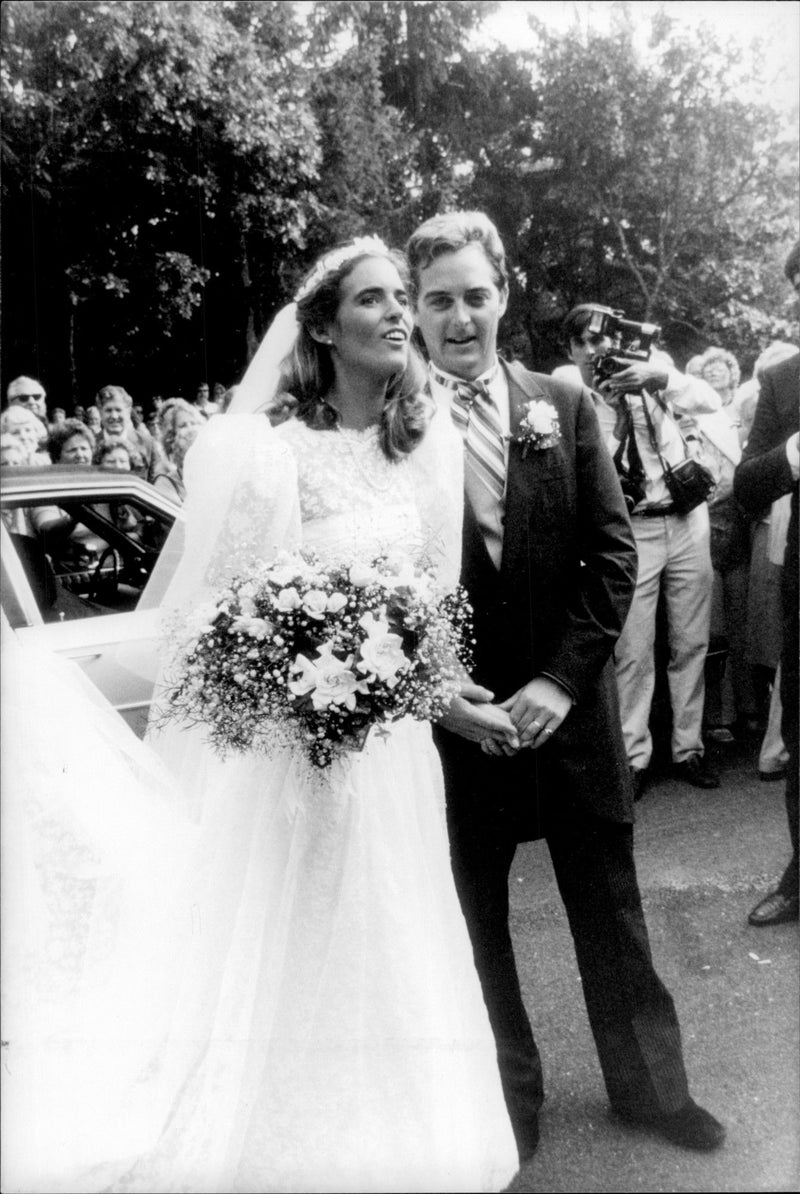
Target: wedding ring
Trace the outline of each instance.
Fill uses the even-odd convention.
[[[533,720],[530,724],[532,726],[540,729],[541,727],[541,723],[537,720]]]
[[[545,727],[544,732],[549,735],[553,734],[553,730],[549,728]]]

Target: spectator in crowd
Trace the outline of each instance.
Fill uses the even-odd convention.
[[[152,410],[145,416],[145,426],[155,440],[161,443],[161,432],[159,410]]]
[[[101,446],[94,461],[99,467],[108,471],[131,472],[133,467],[134,454],[127,443],[123,441],[109,441]],[[138,535],[141,520],[134,508],[126,504],[117,503],[113,506],[102,506],[102,512],[119,529],[128,534]]]
[[[0,467],[19,467],[26,465],[26,451],[19,438],[9,432],[0,433]]]
[[[96,437],[100,436],[102,429],[102,423],[99,408],[95,405],[91,405],[86,409],[85,418],[86,423]]]
[[[138,429],[144,422],[144,412],[143,407],[139,404],[134,404],[131,409],[131,421],[134,427]]]
[[[765,507],[751,523],[750,568],[748,586],[747,645],[746,653],[752,667],[757,694],[765,698],[769,691],[770,706],[780,704],[776,676],[781,650],[782,629],[781,568],[787,523],[781,515],[788,499],[787,494],[784,499]],[[797,347],[782,341],[774,341],[757,357],[752,378],[738,388],[736,400],[742,422],[745,445],[754,419],[760,388],[760,380],[766,369],[797,354]],[[765,762],[763,772],[772,774],[769,762]],[[773,740],[778,721],[773,713]],[[782,744],[771,752],[781,756]]]
[[[666,483],[664,462],[674,468],[688,455],[677,421],[681,415],[719,411],[721,404],[718,395],[704,380],[680,374],[666,358],[653,356],[647,361],[629,361],[597,389],[594,366],[599,353],[613,352],[614,339],[590,328],[595,311],[613,312],[608,308],[586,303],[571,309],[563,325],[568,353],[593,395],[600,424],[619,473],[623,474],[640,563],[633,602],[615,650],[615,664],[625,745],[636,797],[643,795],[653,747],[649,722],[656,678],[656,618],[660,595],[666,603],[669,653],[667,676],[672,712],[671,749],[675,776],[699,788],[716,788],[720,779],[707,764],[702,734],[704,702],[704,672],[710,632],[712,576],[708,507],[704,501],[687,513],[677,513]]]
[[[52,416],[49,425],[51,429],[65,422],[67,416],[64,408],[57,407],[52,410]]]
[[[785,777],[789,757],[781,734],[782,714],[782,703],[780,697],[780,645],[782,636],[778,622],[776,658],[779,662],[772,675],[767,725],[761,744],[758,762],[759,777],[766,782],[778,781]],[[785,494],[771,505],[769,518],[767,547],[764,568],[769,569],[775,584],[767,591],[770,598],[775,590],[780,598],[782,588],[782,571],[786,552],[788,528],[791,515],[791,494]]]
[[[208,384],[204,382],[198,385],[194,401],[194,405],[201,413],[205,418],[209,418],[212,414],[218,413],[218,407],[214,403],[210,401]]]
[[[130,447],[125,441],[109,441],[100,445],[95,457],[95,464],[104,469],[112,471],[123,471],[127,472],[134,471],[134,457]]]
[[[73,413],[73,417],[85,423],[86,421],[86,408],[82,405],[75,405]]]
[[[710,347],[686,367],[687,371],[705,379],[719,395],[722,405],[719,411],[686,416],[679,421],[683,434],[700,442],[705,458],[713,458],[719,479],[709,502],[711,560],[714,571],[711,623],[711,637],[716,641],[724,640],[728,647],[726,667],[709,684],[706,696],[705,720],[707,737],[725,744],[758,731],[759,711],[752,664],[748,654],[748,587],[750,568],[751,519],[733,496],[733,474],[741,456],[742,424],[735,398],[740,376],[740,368],[734,355],[722,347]]]
[[[720,396],[723,411],[726,415],[728,421],[736,430],[739,437],[741,430],[741,419],[738,407],[735,401],[740,379],[740,366],[735,356],[723,347],[711,346],[687,364],[686,373],[703,378]]]
[[[238,386],[235,384],[226,389],[219,403],[219,413],[226,413],[237,391]]]
[[[132,398],[123,387],[110,385],[99,390],[96,398],[102,424],[101,443],[122,439],[127,442],[142,463],[134,463],[134,471],[153,484],[166,471],[163,451],[144,426],[135,428],[131,420]]]
[[[26,449],[18,437],[8,432],[3,432],[0,436],[0,468],[11,468],[24,466],[27,462]],[[36,533],[31,521],[29,511],[24,507],[12,509],[4,509],[0,515],[3,523],[10,534],[35,538]]]
[[[215,382],[212,391],[212,404],[216,406],[219,413],[224,409],[224,400],[227,390],[226,386],[220,382]]]
[[[23,406],[31,410],[46,426],[47,420],[46,393],[43,386],[36,380],[26,376],[20,376],[11,381],[7,388],[7,406]]]
[[[798,505],[800,497],[800,404],[800,351],[791,357],[765,370],[760,380],[760,391],[752,427],[734,482],[735,495],[753,515],[787,494],[791,494],[791,507],[782,581],[783,616],[781,662],[782,735],[788,754],[785,795],[792,853],[790,861],[776,888],[765,896],[748,915],[750,924],[760,927],[798,920],[800,904],[798,862],[798,797],[800,785],[800,711],[798,707],[798,584]],[[787,259],[784,271],[796,293],[800,296],[800,244],[798,240]]]
[[[95,448],[94,435],[88,427],[79,420],[70,418],[53,429],[47,441],[47,450],[53,463],[63,463],[91,465]]]
[[[176,490],[182,499],[184,494],[182,479],[183,465],[186,453],[204,424],[205,419],[197,407],[180,398],[173,398],[164,404],[160,414],[161,439],[167,459],[173,466],[176,483]]]
[[[798,347],[787,342],[773,341],[763,351],[756,360],[752,377],[738,387],[735,399],[741,424],[742,447],[745,446],[753,420],[759,392],[760,378],[764,370],[795,354]]]
[[[25,452],[25,465],[45,465],[51,463],[48,454],[43,450],[46,437],[46,426],[27,404],[16,404],[9,407],[0,414],[0,433],[7,433],[17,438]]]

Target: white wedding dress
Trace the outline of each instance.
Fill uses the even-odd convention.
[[[178,785],[166,812],[187,828],[183,851],[188,877],[172,876],[162,926],[150,925],[152,955],[162,965],[152,1002],[141,996],[134,1020],[147,1046],[131,1083],[111,1096],[103,1074],[103,1147],[95,1173],[63,1188],[163,1191],[467,1191],[502,1189],[517,1171],[517,1151],[504,1103],[492,1036],[450,870],[440,765],[428,726],[405,719],[322,773],[312,773],[300,754],[215,756],[203,742],[202,730],[171,726],[149,736]],[[380,451],[376,432],[314,431],[294,420],[268,432],[263,419],[235,416],[212,420],[191,455],[185,565],[169,599],[199,601],[225,577],[298,542],[331,560],[363,559],[378,553],[439,556],[441,578],[453,579],[451,482],[435,435],[416,458],[390,464]],[[207,479],[222,459],[226,462],[216,501],[192,507],[191,477]],[[120,1153],[130,1161],[113,1173],[114,1129],[109,1126],[111,1104],[120,1113]]]

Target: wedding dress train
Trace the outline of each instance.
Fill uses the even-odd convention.
[[[440,765],[429,727],[405,718],[384,735],[371,732],[364,749],[315,774],[296,752],[217,756],[204,744],[202,730],[169,726],[149,736],[178,787],[165,801],[164,857],[186,863],[182,876],[173,864],[164,923],[147,946],[162,964],[151,998],[143,997],[133,1021],[145,1047],[117,1109],[136,1134],[137,1159],[108,1180],[108,1169],[97,1169],[81,1188],[157,1191],[346,1191],[501,1190],[517,1171],[516,1147],[503,1100],[493,1040],[450,870]],[[242,435],[243,418],[209,423],[192,465],[199,471],[222,446],[232,471],[231,500],[215,524],[202,582],[208,586],[292,541],[297,525],[283,507],[296,501],[303,546],[337,562],[387,552],[417,557],[431,545],[430,502],[421,495],[436,470],[385,460],[374,432],[316,432],[293,420],[266,437]],[[151,962],[141,943],[133,964]],[[175,821],[187,837],[170,840]]]

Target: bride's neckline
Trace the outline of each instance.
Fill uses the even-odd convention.
[[[345,427],[340,424],[334,429],[346,438],[350,438],[358,440],[367,440],[376,437],[379,431],[379,424],[372,424],[362,429],[351,427]]]

